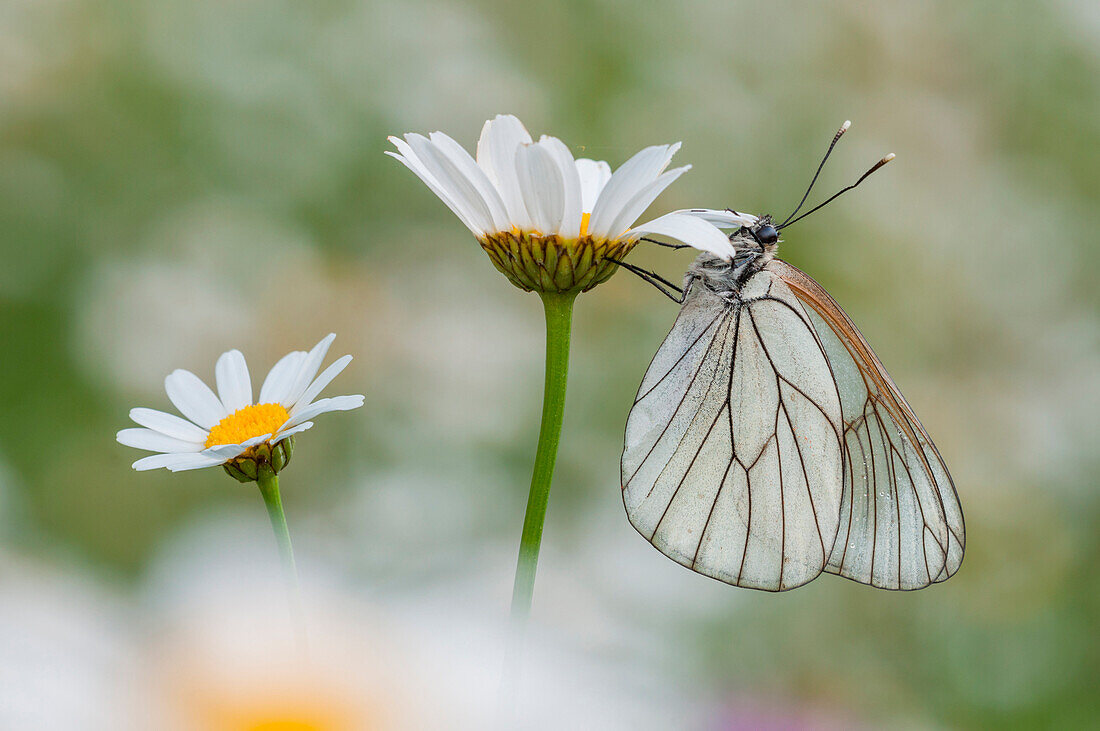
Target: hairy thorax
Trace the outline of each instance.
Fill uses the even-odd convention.
[[[733,260],[728,261],[710,253],[702,252],[691,265],[686,273],[683,289],[689,296],[696,287],[703,287],[718,295],[736,295],[753,275],[761,271],[777,254],[778,244],[761,244],[754,240],[750,234],[738,232],[730,238],[737,252]]]

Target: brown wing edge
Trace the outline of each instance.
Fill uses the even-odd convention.
[[[773,259],[765,266],[782,279],[802,303],[812,308],[829,326],[845,348],[864,378],[876,387],[881,402],[912,444],[933,484],[940,486],[921,444],[926,444],[934,455],[947,478],[951,492],[959,508],[960,532],[956,533],[948,523],[949,542],[952,536],[959,542],[960,551],[959,562],[954,571],[946,570],[950,554],[950,544],[945,549],[945,565],[942,573],[933,578],[933,583],[944,581],[956,573],[961,564],[965,550],[965,521],[955,485],[947,466],[931,438],[883,365],[855,324],[831,295],[809,275],[792,265],[779,259]],[[947,520],[947,509],[941,506]]]

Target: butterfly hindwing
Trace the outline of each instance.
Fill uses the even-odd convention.
[[[842,401],[845,473],[838,534],[826,570],[866,584],[889,589],[917,589],[951,577],[960,566],[966,541],[960,502],[945,464],[912,410],[859,331],[835,301],[813,279],[788,263],[773,259],[767,266],[785,282],[804,305],[826,350]]]

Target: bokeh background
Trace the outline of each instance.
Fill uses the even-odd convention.
[[[647,285],[623,273],[578,301],[565,425],[535,597],[531,660],[517,695],[532,728],[1083,727],[1095,722],[1100,654],[1100,502],[1097,484],[1100,393],[1100,286],[1100,8],[1093,2],[755,3],[695,0],[676,3],[383,0],[0,0],[0,727],[13,729],[108,728],[329,729],[485,727],[495,712],[500,640],[537,431],[542,379],[542,319],[538,299],[509,286],[441,202],[383,152],[386,134],[443,129],[471,149],[484,119],[505,111],[565,140],[577,154],[620,163],[643,145],[683,140],[677,162],[696,165],[650,211],[705,205],[784,214],[797,200],[832,133],[845,118],[855,122],[820,181],[819,200],[890,150],[899,158],[859,190],[788,231],[782,255],[820,280],[855,318],[914,406],[952,469],[967,516],[968,555],[957,577],[920,593],[884,593],[830,576],[782,596],[734,589],[687,572],[658,554],[627,525],[617,479],[623,427],[636,386],[677,309]],[[255,383],[285,351],[307,348],[331,330],[356,359],[331,390],[366,395],[365,409],[326,417],[300,443],[282,487],[305,585],[313,661],[304,664],[292,651],[270,533],[258,495],[217,471],[132,473],[138,453],[113,442],[132,405],[169,408],[161,379],[178,366],[212,379],[216,355],[237,346],[249,357]],[[633,261],[677,278],[691,254],[641,248]]]

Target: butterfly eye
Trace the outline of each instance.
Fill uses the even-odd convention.
[[[773,226],[769,225],[765,225],[755,232],[754,236],[759,243],[764,244],[772,244],[778,242],[778,230]]]

